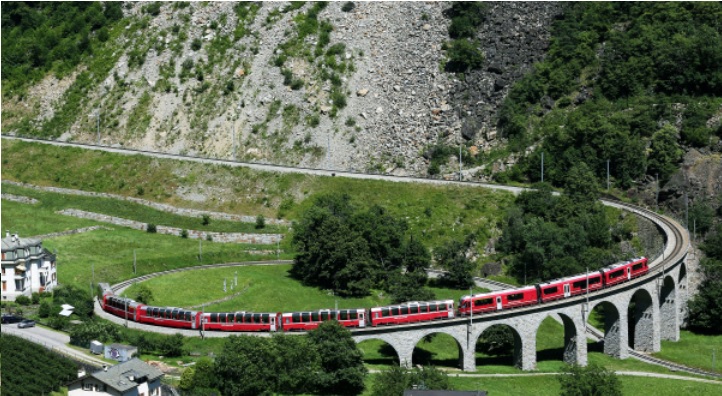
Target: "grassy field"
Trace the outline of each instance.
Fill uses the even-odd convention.
[[[0,219],[2,230],[9,230],[14,233],[18,233],[22,237],[26,237],[81,228],[96,225],[103,225],[101,223],[86,219],[81,219],[68,216],[58,215],[52,210],[43,207],[39,204],[32,205],[28,204],[2,200],[2,209]],[[9,192],[4,189],[9,186],[3,185],[3,192]],[[33,221],[27,221],[27,219],[33,219]]]
[[[255,229],[255,223],[247,223],[232,221],[211,219],[209,225],[202,225],[202,217],[195,217],[182,216],[157,210],[141,204],[115,199],[69,195],[41,191],[5,184],[2,187],[4,193],[9,193],[34,198],[40,201],[33,208],[50,212],[50,213],[70,208],[103,214],[146,223],[176,227],[186,229],[222,232],[275,233],[284,233],[288,231],[287,227],[268,225],[261,229]]]
[[[222,303],[208,305],[205,309],[209,311],[225,312],[230,311],[281,312],[333,308],[337,303],[339,308],[359,308],[390,304],[389,296],[377,291],[370,296],[363,298],[350,298],[334,297],[330,291],[304,286],[289,275],[290,265],[261,266],[209,269],[184,273],[170,274],[143,282],[154,292],[155,304],[166,306],[188,307],[215,300],[240,292],[240,295]],[[458,300],[461,295],[468,294],[469,290],[458,290],[435,287],[432,289],[438,298]],[[238,284],[232,291],[230,287],[237,275]],[[132,295],[136,286],[131,286],[125,294]],[[227,283],[227,292],[222,291],[224,278]],[[476,288],[474,292],[482,292],[486,289]],[[182,296],[176,291],[184,290]]]
[[[472,232],[480,232],[479,244],[482,248],[490,233],[496,229],[513,197],[510,193],[471,188],[348,179],[337,177],[322,177],[254,171],[250,169],[208,165],[174,160],[160,160],[136,155],[132,156],[14,141],[2,141],[2,179],[24,182],[44,186],[53,186],[139,197],[158,202],[184,207],[275,218],[296,219],[312,202],[312,198],[320,194],[343,191],[351,196],[354,203],[364,206],[378,204],[385,207],[394,215],[406,218],[412,231],[431,248],[453,238],[459,239]],[[191,194],[198,196],[191,200]]]
[[[662,341],[662,350],[654,355],[660,358],[678,362],[688,366],[716,372],[722,374],[722,362],[720,362],[722,353],[722,335],[713,336],[696,334],[690,331],[680,330],[680,339],[678,342],[666,341]],[[715,357],[714,366],[713,368],[713,353]]]

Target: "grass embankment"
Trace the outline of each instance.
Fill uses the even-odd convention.
[[[482,247],[501,221],[504,211],[513,201],[513,194],[477,188],[387,182],[254,171],[247,168],[201,164],[177,160],[155,159],[138,155],[126,155],[14,141],[2,141],[2,179],[39,185],[70,188],[138,197],[175,206],[251,215],[263,215],[268,218],[298,219],[301,213],[312,204],[312,198],[321,194],[343,191],[362,207],[378,204],[386,208],[394,215],[406,218],[411,231],[432,248],[452,239],[461,239],[471,232],[479,232],[478,243]]]
[[[662,348],[660,352],[654,354],[654,356],[704,370],[716,372],[722,374],[722,364],[721,360],[722,350],[722,335],[702,335],[681,329],[680,334],[680,340],[676,342],[668,341],[662,341]]]
[[[162,211],[137,203],[116,199],[63,194],[43,191],[6,184],[2,186],[3,192],[37,199],[39,203],[32,206],[33,210],[42,210],[50,213],[66,209],[77,209],[151,224],[175,227],[183,229],[221,232],[250,233],[286,233],[289,228],[275,225],[267,225],[263,228],[257,229],[254,223],[248,223],[224,220],[210,219],[208,224],[203,224],[202,217],[188,217]],[[15,220],[14,225],[23,226],[24,221]],[[46,225],[42,224],[34,227],[41,229]]]

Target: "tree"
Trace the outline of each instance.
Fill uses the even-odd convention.
[[[259,215],[256,217],[255,228],[257,229],[261,229],[265,228],[265,218],[263,215]]]
[[[275,359],[270,339],[250,336],[239,336],[231,335],[227,340],[222,351],[215,361],[215,373],[218,380],[218,388],[223,395],[270,395],[274,391],[276,382]]]
[[[179,386],[183,391],[184,395],[200,396],[211,395],[219,396],[222,394],[216,389],[217,383],[217,379],[214,370],[214,364],[209,358],[200,358],[194,366],[186,368],[182,374]]]
[[[587,367],[583,367],[576,365],[568,365],[562,370],[561,374],[557,377],[561,385],[561,396],[622,396],[621,383],[614,372],[594,363],[590,363]]]
[[[343,327],[337,321],[328,321],[322,323],[318,328],[308,334],[310,343],[320,352],[320,369],[316,377],[317,390],[319,394],[330,395],[357,395],[364,391],[364,382],[367,372],[363,363],[362,354],[357,345],[354,341],[349,330]]]
[[[666,124],[663,128],[656,132],[652,137],[648,165],[648,174],[653,175],[659,175],[660,179],[663,183],[667,181],[677,169],[678,163],[682,160],[683,151],[677,142],[677,131],[672,124]]]
[[[144,304],[151,304],[154,299],[152,291],[145,284],[141,283],[136,289],[134,294],[132,298],[133,299]]]
[[[372,393],[373,396],[402,396],[405,390],[414,388],[432,390],[452,390],[447,374],[432,366],[417,367],[410,369],[396,365],[382,372],[375,377]]]
[[[512,350],[515,344],[513,331],[508,326],[502,325],[494,325],[483,332],[478,342],[477,349],[487,354],[500,355],[509,354]]]
[[[105,342],[119,339],[120,335],[118,327],[110,322],[94,321],[89,321],[72,327],[70,334],[70,343],[85,348],[87,348],[92,340],[98,340],[102,342]]]
[[[465,72],[468,70],[474,70],[479,68],[483,65],[484,57],[482,53],[479,49],[480,45],[477,40],[470,41],[464,38],[451,41],[448,45],[447,54],[448,52],[448,61],[446,64],[446,70],[450,72]]]
[[[436,249],[435,254],[436,259],[440,266],[448,271],[442,275],[442,281],[451,287],[459,289],[466,289],[473,285],[472,269],[474,269],[474,265],[465,254],[468,249],[470,244],[470,238],[463,242],[454,240]]]
[[[282,334],[275,334],[272,338],[272,342],[275,348],[276,391],[288,394],[294,394],[313,393],[315,389],[315,381],[314,374],[320,371],[320,357],[319,350],[309,341],[308,337],[289,336]]]
[[[718,225],[713,234],[709,236],[702,246],[702,249],[707,256],[700,263],[704,277],[698,293],[688,304],[689,310],[689,325],[693,330],[704,333],[722,334],[722,225]]]

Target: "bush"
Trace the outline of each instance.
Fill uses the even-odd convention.
[[[255,228],[257,229],[261,229],[265,228],[265,217],[262,215],[258,215],[256,218]]]
[[[188,235],[188,231],[185,229],[183,229],[180,234],[181,238],[187,239],[189,234]]]
[[[478,40],[470,41],[466,39],[458,39],[453,41],[449,44],[447,52],[448,56],[448,61],[446,65],[446,71],[453,72],[463,72],[480,68],[484,62],[484,57],[480,50]]]
[[[203,214],[202,217],[202,225],[206,226],[210,224],[210,216],[207,214]]]
[[[157,231],[156,225],[148,222],[146,230],[149,233],[156,233]]]
[[[20,305],[25,306],[26,306],[30,305],[32,301],[31,300],[29,297],[23,295],[19,295],[21,296],[16,297],[15,302]]]
[[[32,305],[33,304],[39,304],[40,300],[40,294],[37,292],[33,292],[31,296]]]
[[[191,49],[195,51],[196,51],[200,50],[202,46],[202,41],[198,38],[194,38],[191,44]]]
[[[355,3],[350,1],[344,4],[341,9],[344,12],[348,12],[352,11],[355,7]]]

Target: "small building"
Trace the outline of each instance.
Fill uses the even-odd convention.
[[[33,292],[51,291],[57,284],[56,257],[48,251],[42,247],[42,241],[34,238],[21,238],[16,234],[11,234],[7,232],[6,237],[2,239],[2,301],[13,301],[20,295],[30,297]]]
[[[149,365],[138,358],[134,358],[126,362],[96,372],[79,378],[71,382],[68,386],[68,396],[110,395],[115,396],[161,396],[161,380],[164,374],[158,369]]]
[[[113,343],[114,344],[104,345],[104,358],[109,359],[115,360],[121,362],[125,362],[130,360],[137,355],[138,351],[137,347],[128,345]]]
[[[90,344],[90,352],[97,355],[104,353],[104,345],[100,342],[96,340],[92,340]]]

